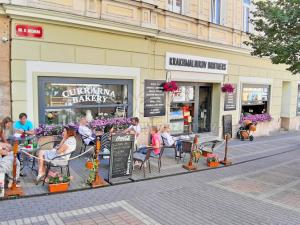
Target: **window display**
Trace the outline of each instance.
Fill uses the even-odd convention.
[[[192,131],[192,126],[194,114],[194,110],[195,88],[194,86],[181,86],[180,85],[179,90],[177,93],[173,94],[170,111],[170,116],[171,132],[173,135],[176,134],[191,133]]]
[[[100,119],[118,117],[124,117],[131,116],[132,112],[132,104],[129,105],[129,96],[132,92],[132,81],[128,80],[116,80],[94,79],[79,79],[59,78],[59,83],[57,78],[40,78],[39,81],[40,92],[39,96],[40,112],[40,123],[57,124],[65,124],[78,121],[80,116],[85,115],[89,121],[96,119]]]
[[[267,113],[268,111],[269,92],[270,88],[268,85],[243,85],[242,94],[242,112],[244,115],[251,114],[258,114]]]

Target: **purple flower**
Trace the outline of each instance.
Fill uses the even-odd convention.
[[[244,122],[242,121],[249,120],[253,122],[251,123],[255,123],[267,121],[271,121],[272,119],[272,117],[267,113],[263,113],[265,114],[257,114],[244,116],[240,119],[239,123],[241,124]]]

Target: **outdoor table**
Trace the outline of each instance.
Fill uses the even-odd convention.
[[[17,137],[13,135],[9,135],[11,136],[8,136],[7,140],[12,144],[13,144],[13,142],[17,140],[19,143],[20,145],[20,143],[24,143],[25,141],[29,141],[34,139],[35,137],[35,135],[31,135],[23,137]]]
[[[23,154],[24,157],[20,162],[21,165],[20,172],[23,172],[25,166],[25,162],[26,162],[26,166],[30,167],[29,166],[29,159],[30,157],[23,152],[21,151],[24,151],[31,155],[36,156],[37,151],[41,150],[40,149],[40,146],[38,146],[35,148],[34,149],[32,145],[28,145],[32,147],[31,148],[27,148],[23,145],[19,145],[19,153]],[[36,175],[38,174],[38,170],[35,167],[35,158],[32,158],[31,170],[36,173]],[[24,175],[26,174],[22,173],[24,177]]]

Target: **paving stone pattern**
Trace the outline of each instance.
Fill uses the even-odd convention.
[[[256,160],[225,167],[181,175],[125,184],[90,190],[23,199],[0,201],[0,221],[13,224],[20,219],[36,217],[55,214],[77,210],[81,211],[87,208],[100,206],[118,202],[123,202],[128,205],[124,207],[113,207],[112,215],[131,214],[143,223],[148,220],[152,223],[157,223],[169,225],[196,225],[209,224],[241,225],[246,224],[261,225],[296,225],[300,225],[299,194],[300,142],[299,136],[293,135],[280,136],[258,139],[253,142],[230,142],[230,149],[234,147],[236,152],[240,149],[248,151],[255,148],[252,156],[239,156],[233,162],[241,162],[246,159],[253,159],[259,157],[268,157]],[[99,213],[99,221],[92,220],[95,214],[87,212],[79,216],[75,215],[68,217],[64,220],[60,217],[61,223],[55,221],[51,224],[65,224],[72,221],[76,224],[91,224],[99,222],[102,218]],[[148,218],[143,222],[138,216],[140,212]],[[263,143],[263,154],[256,147]],[[136,215],[129,211],[130,206],[136,210]],[[277,147],[280,145],[286,146],[282,149]],[[80,222],[81,216],[84,223]]]

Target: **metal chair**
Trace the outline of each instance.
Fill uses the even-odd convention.
[[[59,167],[61,171],[61,174],[63,174],[63,168],[66,168],[68,178],[70,176],[69,159],[70,158],[71,158],[75,151],[75,150],[66,154],[60,155],[56,157],[54,157],[51,161],[47,162],[46,163],[46,169],[45,178],[43,180],[43,186],[44,186],[46,178],[48,177],[49,172],[52,167]],[[68,159],[64,159],[65,156],[68,156]]]
[[[160,170],[162,165],[161,160],[164,150],[164,148],[160,148],[160,153],[157,155],[151,155],[150,153],[150,157],[153,158],[157,159],[158,161],[158,170],[160,174]]]
[[[85,135],[79,134],[82,142],[82,145],[80,150],[80,154],[83,152],[85,152],[87,147],[90,146],[96,145],[95,144],[95,140],[92,140],[91,137]],[[89,139],[90,141],[89,145],[88,143],[87,145],[85,141],[86,140]]]
[[[151,153],[153,150],[153,148],[151,147],[147,147],[147,151],[146,154],[141,153],[137,152],[134,152],[133,156],[133,160],[134,164],[136,162],[141,162],[140,171],[143,166],[144,179],[145,177],[145,168],[144,164],[147,162],[148,162],[149,168],[149,173],[151,173],[150,162],[150,157]]]
[[[163,150],[167,148],[169,148],[174,149],[175,155],[175,161],[177,157],[178,159],[179,155],[178,157],[177,152],[178,151],[176,146],[175,143],[175,141],[173,145],[169,146],[166,145],[166,138],[161,135],[162,143],[161,149],[163,149]]]

